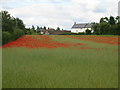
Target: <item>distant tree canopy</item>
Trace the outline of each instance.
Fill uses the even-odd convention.
[[[26,32],[25,26],[22,20],[18,18],[16,18],[12,16],[7,12],[9,11],[2,11],[0,12],[2,15],[2,31],[12,32],[11,33],[14,31],[14,28],[18,28],[23,30],[25,34]]]
[[[21,19],[17,18],[14,17],[9,14],[8,11],[1,11],[0,14],[2,17],[2,44],[5,44],[11,41],[15,40],[23,35],[27,34],[31,35],[32,34],[36,35],[37,34],[34,26],[32,24],[32,28],[25,28],[25,25]]]
[[[26,34],[26,29],[24,24],[22,20],[18,18],[16,18],[12,16],[7,12],[9,11],[1,11],[0,14],[2,17],[2,44],[4,44],[14,40],[20,37],[25,34]]]
[[[58,26],[56,30],[58,30],[59,32],[60,28]]]
[[[94,34],[101,35],[120,35],[120,22],[119,21],[120,17],[118,15],[116,18],[112,16],[111,15],[108,19],[108,17],[102,18],[104,17],[101,18],[99,23],[94,23],[93,27],[94,31]]]

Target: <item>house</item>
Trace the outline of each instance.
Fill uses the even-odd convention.
[[[88,29],[92,31],[93,33],[92,27],[93,25],[89,23],[86,23],[76,24],[76,22],[75,22],[71,29],[71,32],[74,33],[83,33]]]
[[[43,35],[59,35],[65,33],[60,30],[48,29],[47,30],[43,29],[43,31],[42,29],[40,33]]]

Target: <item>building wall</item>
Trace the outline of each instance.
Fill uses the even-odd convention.
[[[91,28],[72,28],[71,31],[73,33],[80,33],[84,32],[88,29],[91,30]]]

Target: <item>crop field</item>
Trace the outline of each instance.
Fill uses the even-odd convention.
[[[118,36],[107,36],[74,35],[24,35],[16,40],[16,41],[11,42],[2,46],[2,58],[3,56],[2,63],[2,87],[5,88],[117,88],[118,86],[118,50],[119,52],[118,46],[120,45],[120,41],[118,40]]]

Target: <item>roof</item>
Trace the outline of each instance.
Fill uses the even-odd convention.
[[[58,35],[63,33],[63,32],[59,30],[54,30],[51,29],[47,30],[42,30],[41,33],[42,31],[44,35],[46,32],[50,34],[51,35]]]
[[[88,23],[78,24],[75,23],[72,27],[73,28],[92,28],[92,24]]]

